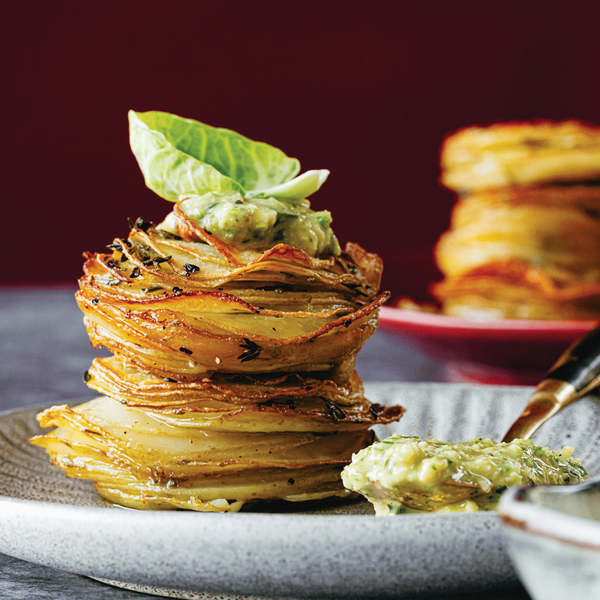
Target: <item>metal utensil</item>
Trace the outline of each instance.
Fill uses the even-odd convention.
[[[502,441],[509,442],[515,439],[529,439],[537,429],[551,417],[580,398],[588,392],[600,385],[600,325],[578,339],[565,351],[536,388],[523,412],[509,429]]]

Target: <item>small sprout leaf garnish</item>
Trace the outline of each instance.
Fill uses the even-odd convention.
[[[86,382],[86,383],[90,381],[92,377],[90,373],[86,370],[83,375],[84,382]]]
[[[322,170],[311,170],[291,180],[276,186],[259,190],[249,191],[245,194],[249,198],[261,197],[266,198],[272,197],[294,199],[300,200],[308,197],[319,190],[330,174],[329,170],[324,169]]]
[[[130,274],[130,278],[136,278],[140,276],[141,272],[139,268],[137,266],[133,268]]]
[[[244,362],[256,359],[259,355],[262,349],[259,345],[252,341],[247,338],[244,338],[244,343],[239,346],[245,350],[238,358],[241,362]]]
[[[298,160],[287,156],[280,150],[265,143],[253,141],[233,131],[209,126],[197,121],[158,111],[140,112],[129,111],[129,118],[131,147],[145,179],[146,185],[161,197],[176,202],[181,194],[193,194],[237,192],[243,195],[247,192],[272,188],[290,181],[298,174],[300,167]]]

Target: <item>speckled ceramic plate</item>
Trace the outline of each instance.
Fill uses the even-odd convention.
[[[507,555],[500,521],[495,513],[401,515],[376,519],[366,501],[341,505],[269,505],[260,511],[225,514],[182,512],[148,512],[119,509],[99,501],[90,482],[67,479],[59,470],[50,467],[43,451],[26,443],[38,430],[34,409],[0,414],[0,551],[18,558],[88,576],[167,594],[172,590],[187,590],[189,596],[173,591],[175,597],[207,597],[204,593],[259,595],[273,597],[378,598],[495,589],[517,585],[517,579]],[[524,406],[531,389],[520,387],[472,386],[457,384],[391,384],[367,384],[368,398],[383,404],[401,403],[408,410],[399,424],[379,428],[380,438],[395,432],[456,441],[482,436],[500,439]],[[534,439],[555,449],[570,444],[592,474],[600,474],[600,400],[590,396],[573,405],[545,425]]]

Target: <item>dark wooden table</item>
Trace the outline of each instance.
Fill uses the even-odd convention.
[[[92,348],[87,338],[80,313],[74,300],[74,289],[56,288],[32,288],[28,289],[0,289],[0,411],[53,402],[64,403],[92,398],[93,394],[83,382],[83,375],[94,357],[102,354]],[[156,597],[111,587],[87,578],[25,562],[0,553],[0,598],[7,600],[71,600],[126,599],[137,600]],[[379,331],[369,341],[359,356],[356,369],[365,381],[445,381],[445,373],[443,365],[425,356],[399,339]],[[499,590],[491,594],[462,596],[460,600],[528,600],[529,597],[523,589],[511,590]],[[453,596],[443,596],[447,600],[459,600]]]

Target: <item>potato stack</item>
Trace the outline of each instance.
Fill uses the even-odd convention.
[[[449,230],[441,236],[435,250],[436,261],[445,278],[433,286],[432,291],[442,305],[444,313],[460,317],[526,319],[577,319],[600,318],[600,128],[570,119],[563,122],[501,123],[486,127],[472,127],[464,129],[446,139],[441,151],[442,183],[458,194]]]
[[[354,453],[374,441],[370,426],[399,419],[403,408],[372,405],[365,397],[354,363],[357,353],[378,325],[378,308],[388,297],[378,293],[382,268],[381,259],[350,242],[340,255],[315,258],[292,246],[279,244],[265,251],[248,250],[221,242],[178,209],[174,210],[177,234],[138,219],[127,239],[114,239],[110,253],[88,254],[77,298],[92,345],[109,349],[113,356],[95,359],[85,377],[88,385],[102,396],[76,407],[55,406],[38,415],[41,426],[58,428],[32,441],[46,449],[54,462],[70,476],[93,480],[101,497],[124,506],[141,509],[190,509],[204,511],[237,511],[245,503],[260,500],[300,501],[347,495],[339,474]]]

